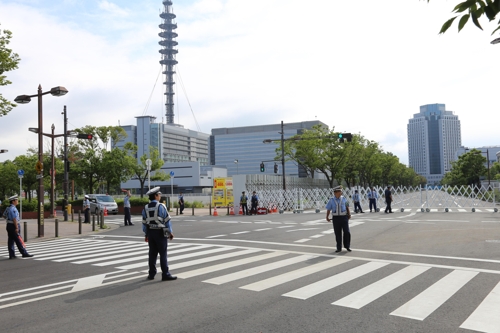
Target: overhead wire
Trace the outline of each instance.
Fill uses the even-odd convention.
[[[143,116],[145,115],[147,110],[148,110],[151,100],[153,94],[160,75],[162,70],[162,66],[160,64],[160,69],[157,76],[155,83],[152,90],[145,107],[143,112],[142,115]]]
[[[180,84],[185,96],[192,114],[197,128],[198,132],[201,132],[201,129],[198,123],[195,115],[189,100],[182,78],[180,72],[178,64],[177,67],[177,72]]]

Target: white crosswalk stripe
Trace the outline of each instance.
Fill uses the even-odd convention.
[[[355,257],[351,258],[329,255],[225,245],[186,243],[171,243],[168,248],[169,268],[181,279],[201,277],[201,282],[220,286],[232,282],[227,288],[238,288],[255,292],[296,285],[287,292],[275,296],[306,300],[353,281],[361,285],[347,295],[333,302],[332,306],[360,309],[369,304],[386,300],[383,296],[393,293],[402,294],[390,315],[416,320],[424,321],[480,274],[495,274],[495,271],[435,265],[372,259]],[[82,278],[48,286],[27,289],[23,291],[0,294],[0,309],[24,303],[30,298],[34,301],[48,297],[47,293],[58,295],[90,289],[105,285],[144,277],[148,267],[148,244],[140,241],[90,239],[62,239],[29,245],[29,251],[37,255],[32,260],[62,262],[113,268],[119,271]],[[500,281],[462,323],[461,328],[484,332],[500,332],[500,317],[497,312],[500,305]],[[411,299],[405,297],[405,285],[420,275],[424,281],[430,281],[426,287]],[[431,269],[446,270],[447,275],[433,282],[427,273]],[[396,264],[400,268],[393,273]],[[0,255],[9,255],[4,250]],[[362,283],[366,280],[372,283]]]

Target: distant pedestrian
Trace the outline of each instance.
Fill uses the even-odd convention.
[[[387,186],[387,188],[384,193],[386,204],[385,214],[386,213],[393,213],[392,210],[391,204],[393,200],[392,197],[391,187],[389,186]]]
[[[183,194],[181,191],[178,197],[178,202],[181,216],[183,213],[183,211],[185,207],[184,198],[183,199]]]
[[[170,275],[167,259],[167,252],[168,240],[172,240],[174,236],[171,225],[170,218],[168,211],[164,204],[160,203],[161,196],[160,187],[155,187],[146,193],[149,197],[150,203],[145,206],[142,213],[143,222],[143,229],[149,248],[149,257],[148,262],[149,268],[148,279],[153,280],[157,272],[156,265],[158,253],[160,257],[160,264],[162,272],[162,281],[174,280],[178,277]]]
[[[372,211],[372,207],[374,212],[377,212],[377,204],[378,194],[374,187],[371,187],[368,192],[367,195],[367,196],[369,200],[369,207],[371,213]]]
[[[332,221],[335,235],[336,239],[336,252],[340,252],[343,244],[347,251],[351,252],[350,246],[351,242],[351,236],[348,222],[351,217],[349,206],[347,199],[342,195],[342,186],[338,186],[334,188],[334,196],[328,202],[326,206],[327,211],[326,218],[328,222]]]
[[[361,213],[365,213],[362,210],[360,203],[360,196],[357,189],[355,192],[353,196],[352,197],[354,204],[355,213],[358,213],[358,210]]]
[[[258,202],[259,200],[255,190],[253,193],[251,199],[251,210],[250,215],[254,214],[257,215],[257,212]]]
[[[250,215],[248,212],[248,197],[245,193],[245,191],[243,191],[241,196],[240,197],[240,207],[242,207],[242,214],[245,215]]]
[[[124,224],[125,226],[130,225],[134,225],[131,221],[131,207],[130,200],[131,194],[130,190],[122,190],[125,192],[124,203]]]
[[[7,220],[6,228],[8,235],[8,245],[9,259],[16,259],[15,253],[15,249],[14,244],[16,245],[23,258],[29,257],[33,257],[33,255],[29,254],[26,249],[25,245],[21,236],[21,222],[19,217],[19,213],[16,207],[18,203],[18,196],[14,195],[8,199],[10,203],[10,205],[5,211],[3,215]]]
[[[90,223],[90,205],[89,196],[85,194],[83,203],[84,215],[84,223]]]

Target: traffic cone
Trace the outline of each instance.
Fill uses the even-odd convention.
[[[217,210],[215,205],[214,208],[213,216],[218,216]]]
[[[239,209],[239,215],[243,215],[242,207],[240,204]]]
[[[104,209],[104,216],[108,216],[108,212],[106,206]]]
[[[54,210],[53,213],[53,217],[57,217],[56,212],[56,210]]]
[[[231,205],[230,210],[229,216],[230,215],[235,215],[234,210],[234,209]]]

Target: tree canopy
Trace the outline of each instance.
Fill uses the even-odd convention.
[[[480,186],[480,176],[484,176],[487,172],[487,168],[484,165],[487,161],[486,157],[482,156],[480,151],[476,149],[472,149],[472,150],[460,156],[456,161],[452,162],[452,169],[446,173],[441,183],[447,185],[455,186],[462,185],[475,185]]]
[[[445,33],[451,26],[455,20],[460,16],[460,19],[458,25],[458,31],[460,32],[470,19],[478,29],[484,30],[483,29],[478,20],[485,15],[490,22],[496,19],[496,17],[500,11],[500,0],[467,0],[460,3],[454,7],[453,12],[459,14],[451,18],[443,24],[440,33]],[[500,29],[500,19],[497,23],[497,27],[493,30],[492,35]]]
[[[8,48],[8,44],[9,44],[12,37],[12,32],[8,30],[0,30],[0,86],[5,86],[11,84],[12,82],[8,80],[4,73],[17,69],[20,59],[18,55]],[[0,94],[0,117],[8,114],[16,104],[9,101]]]

